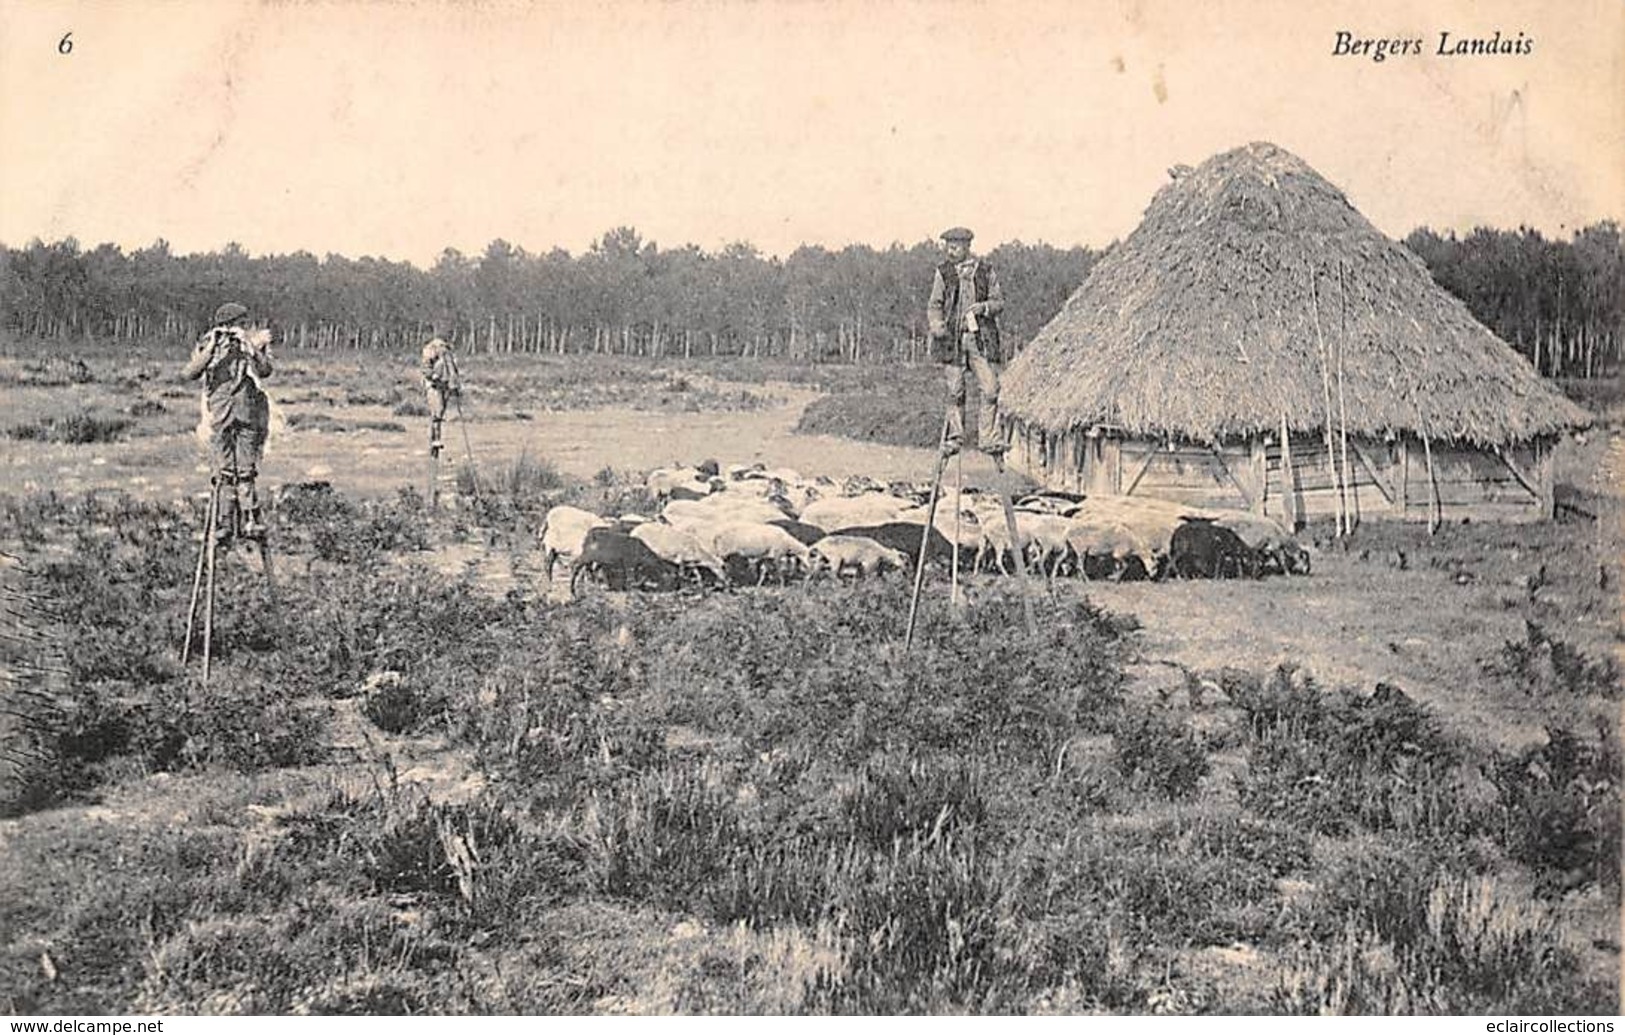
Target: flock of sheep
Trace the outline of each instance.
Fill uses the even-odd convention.
[[[660,509],[655,517],[629,513],[608,518],[574,506],[556,506],[547,513],[540,536],[549,581],[559,563],[569,564],[572,595],[587,579],[612,589],[670,589],[689,584],[725,586],[831,575],[861,577],[914,567],[923,548],[927,563],[1009,574],[1020,562],[1045,577],[1072,576],[1090,579],[1259,577],[1269,573],[1308,574],[1310,554],[1272,519],[1240,511],[1202,510],[1162,500],[1040,492],[1014,502],[1014,541],[1001,496],[967,486],[957,500],[951,492],[940,498],[927,534],[929,487],[906,483],[881,484],[859,476],[839,485],[828,478],[808,480],[791,470],[707,462],[698,466],[654,470],[644,480]]]

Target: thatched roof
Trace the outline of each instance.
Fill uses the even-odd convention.
[[[1209,442],[1279,429],[1283,414],[1295,431],[1317,431],[1327,424],[1327,381],[1337,427],[1339,352],[1348,431],[1368,435],[1404,432],[1499,446],[1586,425],[1587,414],[1543,382],[1515,351],[1472,317],[1465,305],[1436,284],[1420,258],[1373,227],[1337,189],[1297,157],[1269,143],[1254,143],[1212,158],[1195,170],[1176,166],[1174,180],[1156,193],[1140,226],[1095,266],[1088,279],[1006,370],[1000,408],[1028,426],[1056,432],[1101,424],[1134,436],[1180,437]]]

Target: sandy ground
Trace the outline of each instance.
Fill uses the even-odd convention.
[[[1063,585],[1058,592],[1085,592],[1105,607],[1139,616],[1144,655],[1153,660],[1203,670],[1238,664],[1257,670],[1282,662],[1305,663],[1322,681],[1370,688],[1379,680],[1395,683],[1433,703],[1461,732],[1511,747],[1541,738],[1543,703],[1486,696],[1466,673],[1481,673],[1501,644],[1524,636],[1521,579],[1536,566],[1511,546],[1469,585],[1452,582],[1452,572],[1427,567],[1425,544],[1408,571],[1335,549],[1317,554],[1315,576],[1249,584],[1226,582]],[[791,384],[754,385],[784,404],[748,412],[696,413],[612,409],[533,412],[523,420],[476,393],[468,401],[466,426],[447,423],[448,451],[440,475],[447,480],[468,455],[488,474],[526,453],[583,480],[609,466],[622,476],[664,465],[705,459],[787,466],[809,475],[929,481],[935,463],[931,451],[792,433],[801,412],[817,393]],[[175,399],[164,419],[170,430],[110,446],[8,443],[4,469],[7,490],[117,491],[161,499],[206,493],[205,453],[188,426],[187,399]],[[383,496],[426,481],[426,419],[394,416],[383,406],[330,407],[318,401],[281,402],[280,416],[321,413],[349,423],[394,422],[406,431],[336,431],[282,426],[263,463],[262,486],[324,478],[346,493]],[[472,543],[449,546],[426,559],[445,572],[472,571],[499,592],[523,581],[540,586],[539,556]],[[1588,488],[1617,495],[1625,479],[1625,442],[1599,431],[1571,464],[1591,472]],[[1018,476],[996,476],[986,456],[972,452],[963,459],[966,484],[1020,486]],[[1584,619],[1595,626],[1579,642],[1607,642],[1625,660],[1616,632],[1620,610]],[[36,409],[60,389],[8,389],[22,412]],[[1604,522],[1572,529],[1617,545],[1621,530]],[[1052,589],[1033,582],[1041,604]]]
[[[588,480],[607,466],[622,474],[704,459],[791,467],[809,477],[825,475],[839,479],[860,472],[879,479],[930,480],[934,455],[927,450],[864,443],[828,436],[797,436],[792,430],[816,392],[776,383],[764,389],[784,404],[755,411],[695,413],[623,409],[531,411],[530,419],[516,419],[476,393],[469,397],[466,426],[448,420],[443,476],[471,457],[481,470],[500,470],[522,454],[552,463],[564,474]],[[337,411],[320,404],[279,402],[282,427],[275,429],[262,464],[263,486],[322,479],[351,494],[386,495],[405,485],[422,486],[427,473],[427,419],[395,416],[383,406],[349,406]],[[3,469],[8,491],[128,491],[141,497],[164,499],[205,492],[208,472],[204,448],[189,430],[139,436],[126,443],[79,445],[9,443]],[[347,422],[391,422],[406,427],[404,432],[373,430],[329,431],[286,426],[295,414],[329,414]],[[45,411],[44,396],[64,389],[7,389],[16,412]],[[992,480],[994,469],[986,456],[972,452],[963,459],[967,483]],[[189,401],[170,403],[177,410],[190,410]]]

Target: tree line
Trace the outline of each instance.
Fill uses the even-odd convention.
[[[538,255],[496,239],[476,258],[447,248],[428,270],[384,259],[308,254],[250,256],[234,243],[215,253],[176,257],[162,241],[127,255],[110,243],[85,252],[72,240],[0,250],[0,295],[6,331],[31,338],[139,340],[200,334],[216,304],[237,299],[276,328],[285,348],[414,348],[436,332],[463,349],[483,352],[608,353],[659,356],[768,356],[853,362],[921,358],[926,352],[925,306],[939,249],[930,242],[879,249],[856,244],[837,251],[803,245],[781,261],[741,242],[710,253],[693,246],[664,250],[624,226],[604,234],[578,257],[560,249]],[[1081,281],[1100,254],[1092,250],[1017,243],[1001,245],[990,254],[1010,302],[1007,326],[1017,340],[1032,336]]]
[[[1539,373],[1556,377],[1589,377],[1616,370],[1621,358],[1622,330],[1625,326],[1625,265],[1619,225],[1607,220],[1577,231],[1569,241],[1550,239],[1529,228],[1508,231],[1480,228],[1461,238],[1419,227],[1403,242],[1424,260],[1437,283],[1463,300],[1477,319],[1528,358]]]
[[[798,248],[782,260],[742,242],[709,253],[692,245],[666,250],[624,226],[607,232],[579,256],[560,249],[535,254],[498,239],[475,258],[447,248],[429,269],[380,258],[309,254],[251,256],[234,243],[217,252],[177,257],[164,241],[128,253],[109,243],[84,251],[74,239],[0,248],[0,329],[17,338],[117,340],[190,339],[202,332],[215,306],[228,298],[242,302],[277,331],[284,348],[414,348],[436,332],[466,351],[501,353],[609,353],[655,356],[738,356],[850,362],[918,360],[927,355],[925,301],[940,252],[935,244]],[[1619,227],[1606,221],[1577,232],[1570,241],[1548,240],[1535,231],[1479,229],[1462,238],[1421,227],[1404,240],[1427,264],[1437,282],[1463,300],[1475,316],[1551,376],[1589,376],[1617,369],[1621,355],[1622,257]],[[1105,251],[1012,242],[989,252],[1009,302],[1003,322],[1006,339],[1027,342],[1059,309]]]

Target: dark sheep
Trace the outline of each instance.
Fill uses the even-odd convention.
[[[1297,575],[1307,575],[1311,573],[1311,561],[1309,551],[1294,541],[1268,545],[1261,552],[1261,560],[1266,569],[1280,574]]]
[[[884,524],[842,528],[831,534],[865,537],[904,555],[912,566],[917,566],[925,525],[908,522],[889,522]],[[934,563],[950,564],[953,551],[952,542],[937,529],[932,527],[927,541],[926,558]],[[970,551],[961,550],[962,564],[968,565],[971,559]]]
[[[1169,565],[1174,576],[1180,578],[1213,578],[1240,577],[1259,578],[1261,573],[1258,553],[1249,547],[1234,531],[1214,524],[1208,519],[1185,518],[1172,534],[1169,553]]]
[[[772,520],[767,523],[783,529],[804,546],[811,546],[825,535],[824,531],[817,526],[798,521],[790,518]]]
[[[593,574],[603,579],[608,588],[619,591],[636,588],[674,589],[681,579],[678,567],[660,557],[641,541],[627,534],[606,528],[594,528],[587,533],[582,549],[572,568],[570,584],[572,596],[576,593],[582,575]]]
[[[1091,581],[1147,581],[1157,577],[1157,573],[1147,569],[1145,561],[1138,555],[1131,553],[1122,557],[1091,554],[1074,560],[1084,578]]]
[[[1035,493],[1023,496],[1014,502],[1013,509],[1069,516],[1077,512],[1086,499],[1084,494],[1067,492],[1056,490],[1047,490],[1040,493]]]

